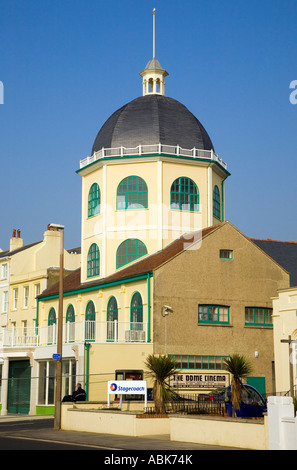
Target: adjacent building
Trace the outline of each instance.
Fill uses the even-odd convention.
[[[0,252],[0,297],[1,301],[0,308],[0,358],[1,380],[1,407],[2,413],[11,412],[29,412],[30,404],[27,398],[22,404],[22,393],[28,398],[31,387],[30,381],[33,356],[35,350],[39,343],[39,337],[36,328],[36,321],[38,317],[36,297],[45,289],[56,282],[59,277],[60,233],[47,227],[43,240],[25,245],[19,230],[13,230],[9,250]],[[65,268],[64,275],[68,274],[80,266],[80,248],[64,250]]]

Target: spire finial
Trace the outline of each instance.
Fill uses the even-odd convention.
[[[153,58],[155,58],[155,19],[156,9],[154,8],[152,12],[153,16]]]
[[[165,95],[165,78],[168,74],[166,70],[163,69],[158,61],[155,56],[155,19],[156,9],[154,8],[152,12],[153,16],[153,57],[147,64],[144,70],[140,74],[143,78],[142,85],[143,83],[143,96],[150,94],[154,94]]]

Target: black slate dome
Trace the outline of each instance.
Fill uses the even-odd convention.
[[[214,150],[210,137],[203,126],[195,116],[182,104],[176,100],[162,95],[152,94],[136,98],[119,109],[110,116],[97,134],[92,150],[92,155],[103,148],[114,148],[123,146],[129,148],[137,147],[139,145],[151,145],[160,143],[166,145],[179,146],[186,149],[191,149]]]

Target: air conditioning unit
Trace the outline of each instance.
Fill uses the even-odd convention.
[[[141,330],[126,330],[125,333],[125,341],[128,342],[145,342],[145,331]]]

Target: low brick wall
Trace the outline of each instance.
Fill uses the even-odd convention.
[[[259,450],[268,450],[268,420],[266,416],[262,420],[237,418],[179,415],[171,415],[167,416],[159,415],[146,415],[140,412],[104,410],[90,408],[91,404],[87,406],[75,404],[64,404],[61,408],[61,426],[63,430],[67,430],[129,436],[170,435],[170,440],[175,441],[236,448]]]
[[[268,450],[268,424],[266,415],[263,420],[219,417],[191,416],[172,416],[170,419],[170,436],[171,440],[185,442],[219,446],[258,450]]]
[[[67,404],[63,404],[61,408],[61,428],[64,430],[70,430],[86,432],[100,433],[118,435],[133,436],[166,435],[170,435],[170,419],[162,417],[153,417],[149,416],[144,419],[138,419],[146,415],[138,414],[131,412],[91,409],[81,408]]]

